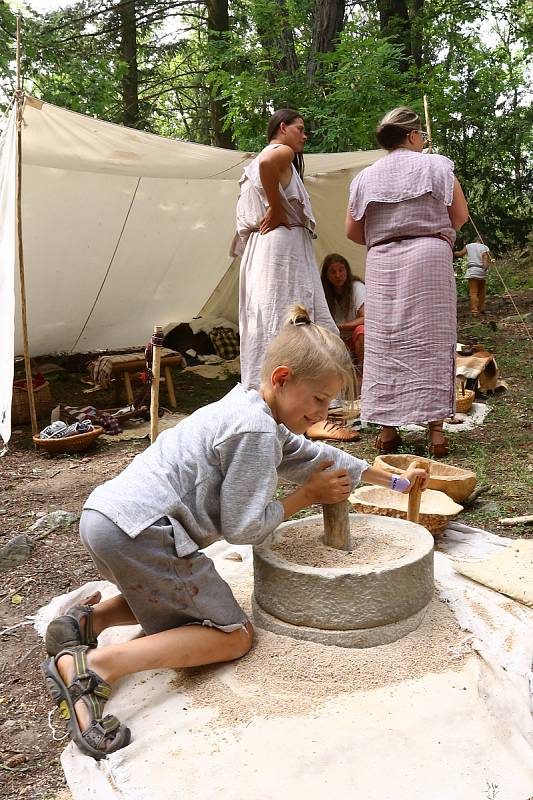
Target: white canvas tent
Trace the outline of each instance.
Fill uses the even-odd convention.
[[[254,154],[225,150],[168,139],[83,116],[28,97],[24,101],[22,139],[22,211],[29,340],[32,355],[138,346],[148,339],[154,324],[185,321],[202,312],[220,315],[236,322],[238,267],[229,255],[240,175]],[[22,353],[19,312],[15,312],[15,332],[13,336],[13,296],[19,297],[14,283],[15,257],[14,187],[15,181],[15,115],[13,111],[0,142],[0,300],[1,306],[0,341],[2,388],[0,395],[0,433],[7,442],[13,355]],[[318,223],[317,258],[333,250],[347,254],[357,273],[364,274],[364,249],[347,243],[344,233],[344,220],[349,182],[354,174],[380,157],[378,151],[306,156],[306,182]]]

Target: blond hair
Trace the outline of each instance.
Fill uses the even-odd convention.
[[[407,107],[398,107],[388,112],[382,119],[375,131],[376,138],[379,144],[384,148],[388,150],[394,150],[404,142],[406,138],[412,130],[422,130],[420,115]]]
[[[311,321],[308,311],[302,305],[295,305],[291,310],[284,326],[268,347],[261,372],[261,382],[267,384],[273,371],[281,365],[289,367],[295,379],[316,378],[332,372],[340,379],[343,393],[348,401],[355,397],[355,371],[348,350],[340,337],[327,329]]]

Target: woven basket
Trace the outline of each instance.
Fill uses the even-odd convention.
[[[473,404],[475,396],[475,392],[473,390],[465,389],[463,390],[457,390],[456,393],[455,403],[456,405],[456,412],[461,413],[467,413],[471,408]]]
[[[27,389],[13,386],[11,417],[11,421],[12,425],[19,425],[28,423],[31,419],[30,413],[28,393]],[[33,390],[37,418],[47,415],[55,405],[52,397],[49,383],[46,382]]]
[[[51,454],[58,453],[72,453],[86,451],[103,432],[103,428],[97,425],[93,430],[83,433],[57,439],[42,439],[38,436],[33,437],[36,448],[47,452]]]

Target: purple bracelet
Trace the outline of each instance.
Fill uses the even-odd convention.
[[[402,476],[398,475],[392,475],[391,478],[390,487],[393,491],[404,492],[411,485],[409,480]]]

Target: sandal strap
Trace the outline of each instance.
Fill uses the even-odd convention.
[[[87,647],[83,646],[61,652],[59,656],[64,652],[74,657],[75,676],[68,689],[70,695],[73,703],[85,696],[90,700],[94,708],[95,716],[100,717],[102,708],[104,704],[109,698],[111,694],[111,686],[93,671],[88,669],[86,657]],[[94,696],[94,702],[91,701]]]
[[[80,632],[80,644],[89,646],[90,647],[97,647],[97,639],[94,634],[93,625],[93,613],[94,607],[91,605],[78,605],[72,607],[67,610],[65,616],[74,618],[78,624]],[[79,623],[84,619],[85,623],[84,628]]]
[[[89,727],[82,732],[82,736],[90,746],[97,750],[101,750],[105,749],[105,744],[106,740],[109,736],[120,728],[121,724],[117,718],[111,715],[107,715],[102,719],[93,719]]]
[[[333,431],[339,428],[346,428],[344,421],[336,420],[330,417],[328,417],[325,422],[325,430],[328,431],[328,430]]]

